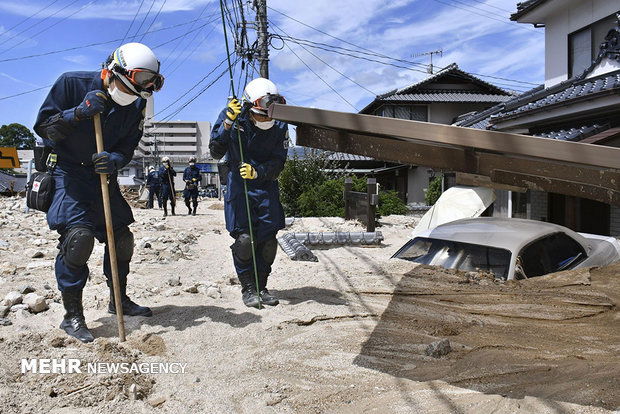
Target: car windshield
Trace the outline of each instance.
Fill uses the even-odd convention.
[[[407,243],[393,256],[418,263],[441,266],[448,269],[457,269],[465,271],[486,271],[491,272],[498,278],[507,279],[511,255],[510,251],[503,249],[480,245],[438,239],[417,237]]]

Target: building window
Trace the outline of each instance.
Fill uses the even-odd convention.
[[[600,46],[608,32],[616,25],[616,19],[615,15],[611,15],[575,32],[568,35],[568,78],[579,75],[590,66],[599,53]]]
[[[427,106],[423,105],[384,105],[375,112],[375,115],[379,116],[410,120],[421,121],[428,122],[428,113]]]

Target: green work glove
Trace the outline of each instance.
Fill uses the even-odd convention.
[[[229,103],[227,107],[227,112],[226,114],[228,118],[225,121],[228,125],[232,125],[240,113],[241,111],[241,105],[237,99],[232,99]]]
[[[255,169],[249,164],[245,163],[241,163],[240,168],[240,174],[242,178],[251,180],[255,179],[259,176],[258,175]]]

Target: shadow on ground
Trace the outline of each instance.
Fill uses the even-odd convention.
[[[186,306],[164,305],[151,307],[153,313],[153,317],[139,317],[125,316],[124,321],[125,325],[128,330],[133,330],[140,329],[143,325],[152,326],[160,326],[165,328],[172,327],[178,330],[184,330],[188,328],[204,324],[208,320],[227,324],[234,328],[242,328],[260,321],[262,316],[249,312],[236,313],[232,308],[198,305],[200,306]],[[95,337],[112,337],[118,335],[116,315],[109,314],[109,315],[95,320],[93,326],[98,323],[102,325],[100,325],[90,329]]]
[[[398,377],[419,381],[441,380],[456,386],[491,394],[499,394],[514,398],[529,396],[547,399],[551,408],[561,410],[554,400],[614,409],[620,406],[620,357],[618,350],[619,327],[616,292],[620,291],[620,263],[604,269],[567,272],[524,281],[501,283],[489,276],[419,267],[402,278],[378,324],[354,361],[357,365],[376,370]],[[452,352],[439,358],[428,356],[425,351],[428,345],[442,339],[450,340]]]

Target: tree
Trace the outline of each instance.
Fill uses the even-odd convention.
[[[36,140],[34,134],[26,127],[18,123],[13,123],[8,125],[2,125],[0,128],[0,147],[14,147],[18,149],[34,149]]]

